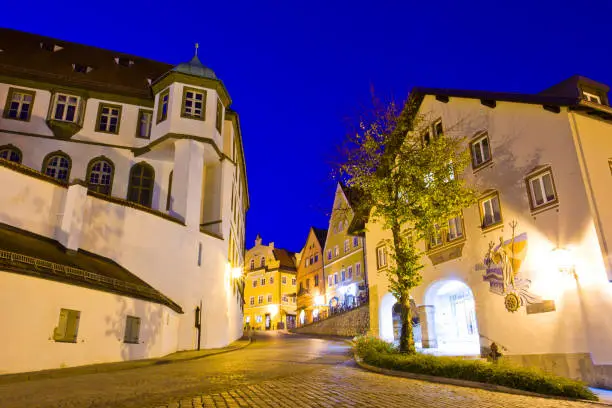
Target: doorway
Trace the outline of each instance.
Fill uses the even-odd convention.
[[[265,314],[265,330],[270,330],[271,328],[271,319],[270,314]]]

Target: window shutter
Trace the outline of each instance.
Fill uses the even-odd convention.
[[[60,313],[58,325],[55,329],[54,332],[54,340],[62,340],[66,337],[66,333],[68,317],[68,310],[64,309],[60,309]]]
[[[134,318],[134,323],[132,326],[132,340],[134,343],[138,343],[139,339],[140,322],[140,318]]]
[[[68,311],[68,319],[65,339],[72,342],[76,342],[78,333],[78,328],[80,317],[80,312],[76,311]]]

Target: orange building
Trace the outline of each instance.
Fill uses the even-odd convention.
[[[306,243],[302,251],[302,255],[297,267],[297,302],[298,324],[303,325],[315,321],[326,313],[325,288],[325,283],[323,267],[323,250],[327,235],[327,230],[311,227],[309,233]]]

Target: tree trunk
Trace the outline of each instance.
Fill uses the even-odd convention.
[[[412,318],[411,317],[412,313],[411,309],[409,293],[407,292],[400,297],[401,311],[401,319],[400,348],[400,352],[405,353],[412,354],[416,353],[413,334]]]

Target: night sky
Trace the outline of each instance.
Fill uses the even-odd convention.
[[[327,217],[332,205],[335,185],[330,176],[337,149],[348,129],[369,105],[371,87],[379,98],[404,101],[412,86],[420,86],[535,93],[577,73],[612,86],[612,1],[546,1],[542,0],[518,1],[368,1],[255,1],[97,1],[88,2],[8,1],[1,2],[0,22],[2,26],[96,46],[175,64],[192,59],[195,41],[200,43],[200,59],[223,80],[241,117],[251,202],[247,218],[247,248],[251,247],[257,233],[278,246],[298,251],[305,242],[310,225],[327,228]]]

